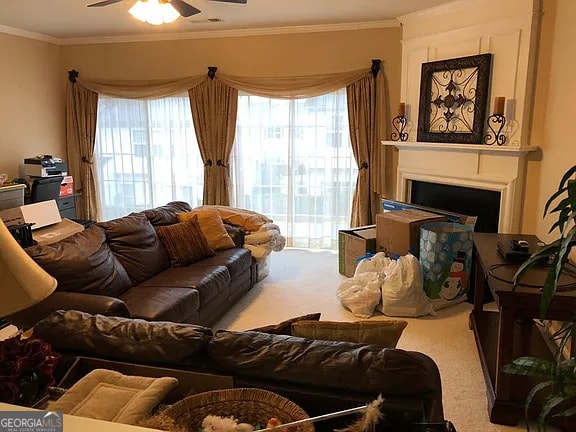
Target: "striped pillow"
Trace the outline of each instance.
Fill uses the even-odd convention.
[[[174,267],[185,266],[216,254],[209,245],[206,238],[200,228],[197,218],[192,218],[187,221],[165,226],[159,226],[155,228],[162,244],[166,250],[170,259],[171,265]]]

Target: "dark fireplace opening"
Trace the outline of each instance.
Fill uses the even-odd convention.
[[[500,192],[466,187],[412,180],[411,183],[411,192],[410,203],[435,208],[471,216],[477,216],[478,218],[475,228],[475,232],[487,232],[494,233],[498,232],[498,226],[500,210]]]

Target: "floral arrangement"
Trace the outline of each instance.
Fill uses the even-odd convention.
[[[60,356],[52,351],[50,344],[33,337],[25,338],[19,335],[0,342],[0,401],[15,404],[31,404],[38,395],[49,386],[54,384],[53,372]]]

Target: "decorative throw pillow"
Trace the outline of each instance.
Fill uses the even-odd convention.
[[[196,216],[195,216],[187,221],[165,226],[160,226],[156,227],[156,231],[160,240],[167,252],[172,266],[176,267],[185,266],[216,254],[209,245],[200,227]]]
[[[303,321],[312,322],[316,322],[320,319],[321,313],[314,313],[310,314],[299,316],[283,321],[275,325],[271,325],[252,329],[246,331],[251,331],[274,334],[292,335],[292,324],[298,322]]]
[[[206,211],[215,209],[218,210],[220,216],[224,222],[234,225],[253,232],[258,231],[262,225],[273,222],[273,220],[260,213],[245,209],[219,205],[206,205],[194,209],[197,211],[201,210]]]
[[[334,341],[341,341],[380,345],[387,348],[395,348],[404,329],[408,325],[407,321],[401,320],[388,320],[386,321],[368,321],[346,322],[318,321],[299,321],[292,324],[292,335],[302,337],[309,339],[316,339]]]
[[[179,221],[182,222],[186,221],[194,217],[197,217],[199,225],[211,248],[215,250],[223,250],[236,247],[233,240],[229,235],[217,210],[201,211],[192,210],[191,212],[179,213],[177,215]]]

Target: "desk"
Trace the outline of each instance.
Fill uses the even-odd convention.
[[[540,295],[538,288],[520,286],[514,291],[512,284],[496,279],[493,274],[503,279],[511,280],[518,266],[512,265],[496,268],[492,267],[506,263],[497,252],[497,240],[509,241],[513,238],[528,241],[533,247],[538,241],[537,237],[530,235],[513,235],[507,234],[473,233],[473,275],[475,279],[474,308],[470,315],[470,327],[474,333],[487,388],[488,407],[491,423],[515,425],[523,418],[524,402],[529,391],[539,381],[531,378],[506,374],[502,372],[502,367],[512,362],[515,358],[525,355],[552,360],[555,346],[549,339],[548,333],[535,323],[534,319],[539,317]],[[558,292],[553,298],[546,319],[565,320],[573,317],[576,311],[576,291]],[[531,271],[524,280],[536,284],[544,280],[547,268],[538,268]],[[484,293],[487,288],[492,292],[497,305],[498,311],[486,311],[483,304]],[[539,406],[534,406],[535,412],[539,412]]]
[[[76,203],[76,198],[82,194],[79,193],[75,193],[68,196],[58,198],[57,203],[59,210],[60,214],[62,218],[75,219],[77,218]]]

